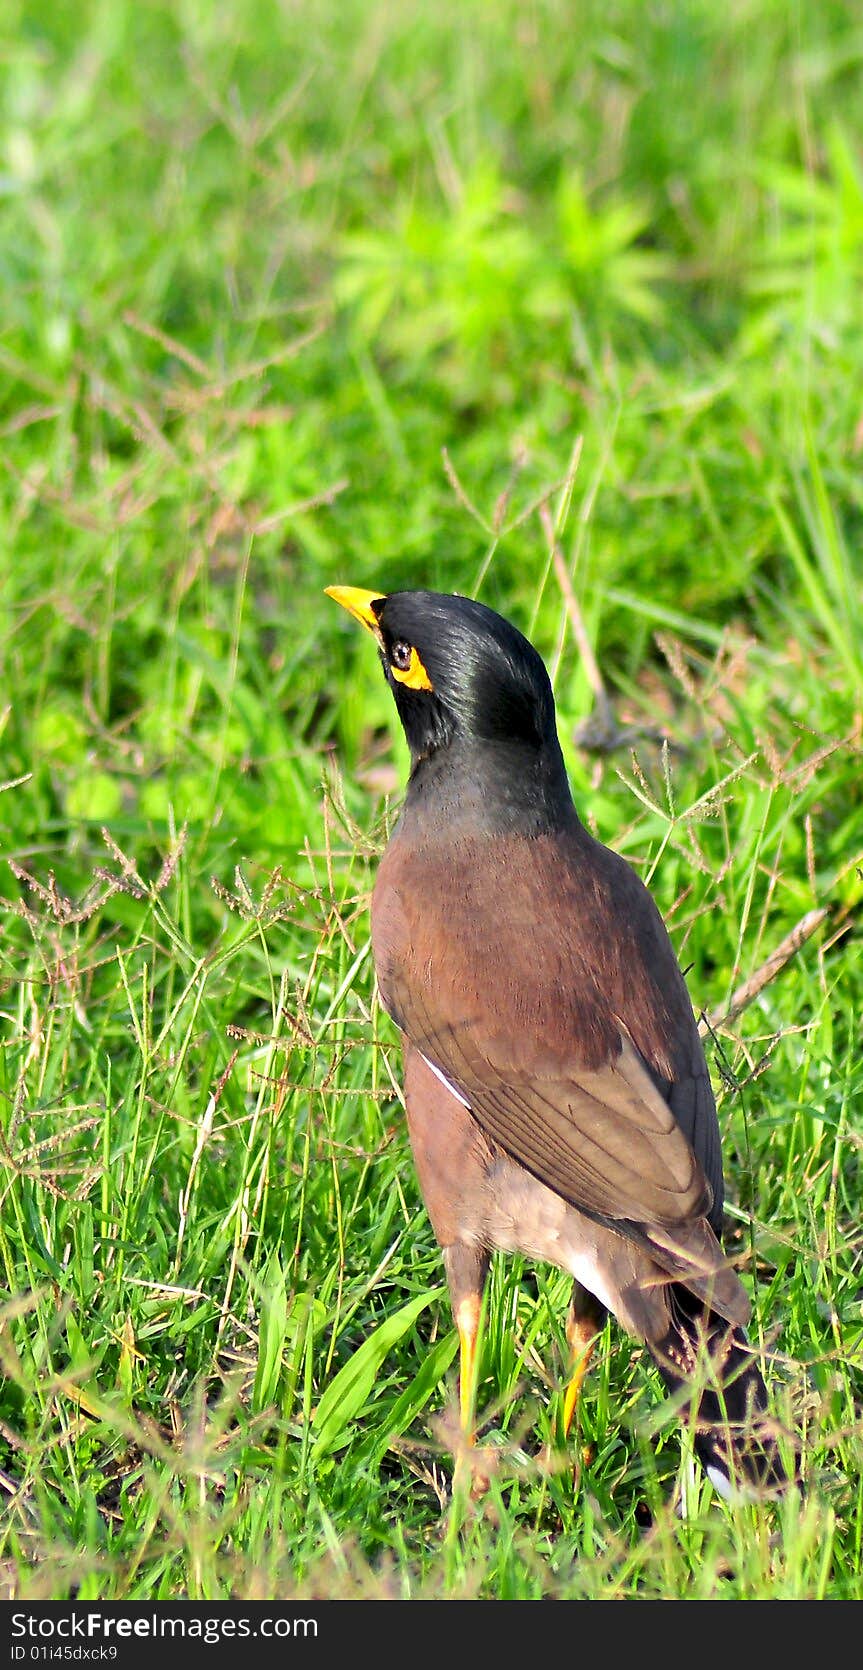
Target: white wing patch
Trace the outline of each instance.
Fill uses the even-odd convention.
[[[419,1052],[426,1065],[454,1098],[466,1109],[471,1112],[470,1105],[439,1068],[423,1054]]]

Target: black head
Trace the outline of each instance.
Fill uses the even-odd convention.
[[[473,780],[487,805],[505,804],[510,814],[523,801],[539,812],[549,801],[571,803],[556,732],[554,701],[548,674],[538,652],[512,624],[484,605],[461,596],[422,591],[393,592],[386,596],[335,587],[329,592],[373,633],[412,755],[411,789],[434,777],[439,789],[457,776],[462,799]]]

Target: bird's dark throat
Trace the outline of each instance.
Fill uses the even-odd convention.
[[[412,760],[403,816],[406,821],[420,815],[426,828],[430,819],[450,827],[456,825],[490,833],[511,832],[532,836],[562,828],[577,818],[557,740],[540,750],[515,741],[481,742],[454,735],[447,744]]]

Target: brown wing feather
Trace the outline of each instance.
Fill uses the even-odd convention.
[[[476,836],[419,845],[395,838],[382,862],[372,911],[375,958],[383,1001],[411,1040],[465,1097],[482,1129],[544,1182],[585,1211],[622,1225],[684,1226],[709,1213],[722,1187],[715,1110],[686,987],[656,908],[630,868],[580,831],[578,837],[494,837],[493,854]]]
[[[388,990],[399,1022],[412,1041],[464,1097],[483,1130],[550,1187],[584,1209],[609,1220],[623,1222],[653,1221],[668,1225],[686,1223],[710,1210],[710,1190],[693,1152],[625,1034],[618,1032],[618,1056],[596,1070],[579,1067],[575,1058],[552,1076],[547,1069],[533,1073],[520,1062],[515,1065],[501,1035],[489,1039],[478,1025],[469,1029],[433,1019],[422,991],[400,982]]]

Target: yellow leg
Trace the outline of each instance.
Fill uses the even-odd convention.
[[[460,1371],[459,1392],[460,1414],[460,1437],[456,1451],[452,1491],[465,1502],[487,1488],[488,1481],[476,1463],[480,1452],[476,1451],[475,1416],[477,1349],[481,1302],[479,1295],[471,1295],[458,1302],[455,1315],[460,1344]]]
[[[567,1317],[566,1333],[571,1353],[571,1371],[564,1402],[563,1419],[564,1439],[568,1438],[577,1407],[581,1389],[602,1323],[591,1306],[588,1314],[581,1314],[574,1303]]]
[[[460,1343],[460,1412],[462,1435],[467,1443],[473,1445],[475,1441],[474,1420],[476,1365],[476,1350],[482,1300],[476,1295],[470,1295],[459,1302],[456,1314],[456,1321]]]
[[[565,1328],[573,1354],[573,1363],[563,1408],[563,1436],[567,1438],[576,1413],[581,1386],[587,1373],[598,1331],[592,1324],[579,1321],[571,1328]],[[577,1330],[579,1334],[578,1342],[572,1337]]]

